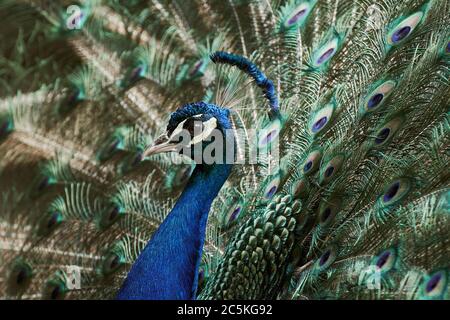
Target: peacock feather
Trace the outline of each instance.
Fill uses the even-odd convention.
[[[450,87],[450,2],[438,0],[198,0],[68,1],[4,0],[0,2],[0,229],[0,299],[450,299]],[[180,155],[172,139],[183,128],[205,152],[209,127],[224,133],[234,150],[233,163],[199,163],[194,154]],[[200,122],[201,135],[193,134]]]

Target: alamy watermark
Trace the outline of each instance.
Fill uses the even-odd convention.
[[[78,266],[68,266],[66,272],[66,285],[67,289],[72,290],[77,290],[81,289],[81,268]]]
[[[85,15],[82,9],[77,5],[70,5],[66,10],[67,16],[66,21],[66,25],[67,29],[71,30],[80,29],[82,28],[83,21],[85,17],[83,16]]]
[[[368,290],[381,290],[381,282],[382,276],[381,269],[377,266],[369,266],[369,267],[363,270],[360,275],[360,280],[359,278],[360,283],[365,283],[365,286],[366,284]]]

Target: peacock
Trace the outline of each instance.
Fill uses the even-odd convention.
[[[450,2],[441,0],[132,0],[128,1],[110,0],[0,0],[1,33],[0,61],[0,299],[275,299],[292,300],[347,299],[445,300],[450,298],[450,28]],[[208,151],[215,156],[212,163],[203,158]],[[210,148],[223,137],[221,148]],[[187,144],[181,134],[188,132]]]

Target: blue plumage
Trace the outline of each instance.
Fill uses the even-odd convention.
[[[198,282],[198,270],[200,265],[208,215],[211,205],[231,171],[232,164],[221,164],[205,165],[199,164],[194,171],[184,191],[171,212],[153,236],[134,264],[117,296],[118,299],[150,299],[154,300],[167,299],[195,299]],[[218,127],[223,130],[231,128],[231,124],[228,118],[229,111],[211,104],[201,102],[185,105],[172,114],[168,127],[168,132],[173,131],[180,122],[192,116],[200,114],[207,114],[217,119]]]

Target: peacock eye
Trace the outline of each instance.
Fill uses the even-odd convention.
[[[266,136],[264,139],[266,139],[262,142],[266,144],[267,144],[271,142],[276,135],[277,134],[277,130],[273,129],[275,130],[270,131]]]
[[[81,99],[83,95],[82,91],[78,89],[74,89],[71,93],[68,94],[67,99],[68,104],[72,105],[77,103]]]
[[[232,226],[243,216],[244,210],[244,203],[242,199],[235,200],[237,201],[232,202],[230,206],[223,211],[222,218],[221,217],[222,224],[224,228],[228,228]]]
[[[144,77],[145,73],[146,73],[146,69],[145,65],[139,65],[131,70],[130,75],[130,82],[135,82]]]
[[[293,27],[296,26],[301,26],[306,20],[311,11],[312,7],[312,6],[309,2],[305,1],[298,5],[293,9],[291,13],[289,13],[285,19],[283,24],[284,28],[288,29]]]
[[[446,48],[446,53],[450,53],[450,42],[448,42]]]
[[[409,35],[409,34],[412,30],[413,29],[409,26],[405,26],[400,29],[396,30],[392,36],[392,42],[396,43],[399,42]]]
[[[116,272],[117,271],[125,264],[125,258],[122,256],[114,252],[110,252],[104,259],[104,261],[102,267],[102,273],[105,275],[109,275]]]
[[[385,273],[393,269],[395,266],[398,256],[397,251],[395,248],[391,248],[382,252],[374,258],[373,263],[373,264],[377,269],[380,273]]]
[[[321,171],[320,176],[320,182],[321,184],[325,184],[331,181],[335,176],[342,166],[344,159],[345,159],[343,155],[338,155],[333,158],[325,165]]]
[[[324,127],[328,121],[328,117],[324,116],[318,120],[313,124],[312,131],[316,133],[317,132],[321,130]]]
[[[8,279],[8,288],[11,293],[15,293],[23,291],[28,287],[31,282],[33,275],[33,270],[30,264],[24,261],[16,261],[13,265],[10,271]]]
[[[326,178],[330,178],[334,172],[335,168],[334,166],[328,166],[325,171],[324,175]]]
[[[337,52],[339,44],[339,38],[335,36],[324,45],[315,51],[313,55],[313,66],[317,68],[318,68],[327,64],[334,56]]]
[[[383,201],[386,202],[391,201],[397,194],[400,188],[400,182],[396,182],[392,185],[391,185],[384,195],[383,197]]]
[[[47,224],[47,228],[51,228],[53,227],[57,224],[61,217],[62,217],[60,212],[53,212],[48,220]]]
[[[273,197],[277,190],[277,186],[273,186],[266,192],[265,196],[266,194],[266,198],[270,199],[271,198]]]
[[[329,250],[327,251],[320,257],[319,262],[319,266],[323,267],[328,261],[331,255],[331,251]]]
[[[281,181],[280,176],[278,173],[277,175],[273,176],[267,185],[264,190],[264,199],[267,200],[271,200],[277,192]]]
[[[202,67],[206,66],[206,61],[202,59],[198,61],[194,64],[189,72],[189,76],[192,77],[199,76],[203,75],[203,72],[202,72],[204,68]]]
[[[60,300],[64,299],[65,296],[68,290],[68,289],[64,280],[59,278],[59,276],[55,276],[55,278],[48,280],[45,285],[44,290],[43,298],[45,299],[52,300]]]
[[[121,165],[118,171],[122,174],[126,174],[128,173],[135,168],[141,163],[142,159],[142,151],[139,151],[134,154],[132,154],[126,157]]]
[[[299,23],[299,21],[306,16],[307,10],[306,8],[301,8],[292,14],[292,17],[289,18],[285,24],[286,27],[290,27],[298,23]]]
[[[99,228],[103,229],[107,228],[116,222],[120,218],[124,215],[125,215],[125,209],[121,206],[117,204],[111,204],[108,208],[104,210],[100,217],[98,224]]]
[[[264,149],[271,145],[278,137],[281,131],[282,125],[282,124],[281,120],[277,118],[269,123],[265,128],[261,130],[258,136],[258,145],[260,149]]]
[[[368,109],[372,109],[376,107],[380,104],[384,97],[384,95],[380,93],[378,93],[373,96],[372,96],[368,102],[368,106],[367,104]]]
[[[325,250],[316,262],[316,268],[318,271],[322,271],[326,269],[335,261],[337,256],[336,251],[334,247],[329,247],[329,248]]]
[[[233,210],[232,211],[229,217],[228,224],[229,222],[229,224],[234,222],[239,216],[241,212],[242,208],[239,206],[237,207]]]
[[[125,88],[131,87],[132,86],[145,77],[148,68],[146,63],[141,62],[127,72],[124,77],[119,83],[120,87]]]
[[[403,119],[401,118],[396,118],[381,127],[376,133],[374,139],[374,146],[377,147],[383,146],[389,142],[400,128],[403,123]]]
[[[306,175],[314,173],[319,167],[320,162],[322,157],[322,152],[319,150],[315,150],[310,153],[306,159],[303,164],[303,173]]]
[[[391,45],[397,45],[402,43],[407,40],[422,20],[424,16],[424,13],[420,11],[420,12],[415,13],[404,19],[400,22],[388,33],[388,37],[387,42]]]
[[[52,299],[50,300],[55,300],[59,299],[62,293],[61,287],[60,286],[56,286],[52,289],[50,297]]]
[[[59,226],[64,220],[64,218],[62,214],[59,210],[56,210],[49,212],[42,220],[39,226],[38,231],[38,235],[43,236],[47,235],[49,234]]]
[[[46,175],[41,174],[33,184],[31,188],[31,195],[33,196],[37,196],[40,194],[50,186],[55,184],[56,180],[53,178]]]
[[[332,203],[324,203],[324,204],[320,206],[319,213],[319,222],[322,227],[326,227],[330,225],[333,221],[336,215],[339,210],[340,204],[337,200],[333,200]]]
[[[311,170],[309,169],[311,169],[313,165],[313,161],[309,160],[304,166],[303,169],[305,173],[309,171]]]
[[[109,211],[108,214],[108,220],[110,221],[114,221],[119,215],[119,208],[117,207],[115,207]]]
[[[297,198],[301,197],[306,196],[307,192],[307,186],[305,181],[302,177],[302,179],[300,179],[293,184],[291,188],[291,194],[293,198]]]
[[[37,189],[38,191],[42,191],[43,190],[50,185],[50,178],[48,177],[44,177],[38,182]]]
[[[366,97],[364,107],[364,112],[371,112],[377,110],[382,106],[384,102],[391,94],[396,85],[396,81],[386,81],[380,85],[375,89]]]
[[[203,264],[199,267],[198,276],[198,286],[199,292],[201,291],[204,286],[204,284],[208,281],[209,273],[208,265],[207,264]]]
[[[410,181],[407,179],[400,179],[396,181],[395,181],[386,187],[384,192],[382,196],[381,197],[382,204],[386,206],[394,204],[403,199],[405,195],[409,192],[410,188]]]
[[[0,140],[6,137],[13,129],[12,121],[9,118],[5,117],[0,117]]]
[[[116,152],[122,148],[123,148],[123,140],[121,137],[114,135],[114,136],[109,138],[103,143],[101,148],[100,149],[97,154],[97,159],[101,162],[103,162],[111,158]]]
[[[335,108],[333,104],[328,104],[323,108],[316,112],[311,118],[309,127],[310,131],[313,135],[317,134],[322,131],[326,131],[325,130],[331,121],[334,111]]]
[[[439,271],[434,273],[429,276],[425,277],[424,282],[422,286],[422,299],[443,299],[448,287],[447,282],[448,284],[448,277],[446,271]]]
[[[389,128],[382,128],[378,133],[375,139],[375,144],[379,145],[386,141],[388,138],[391,132],[391,129]]]

